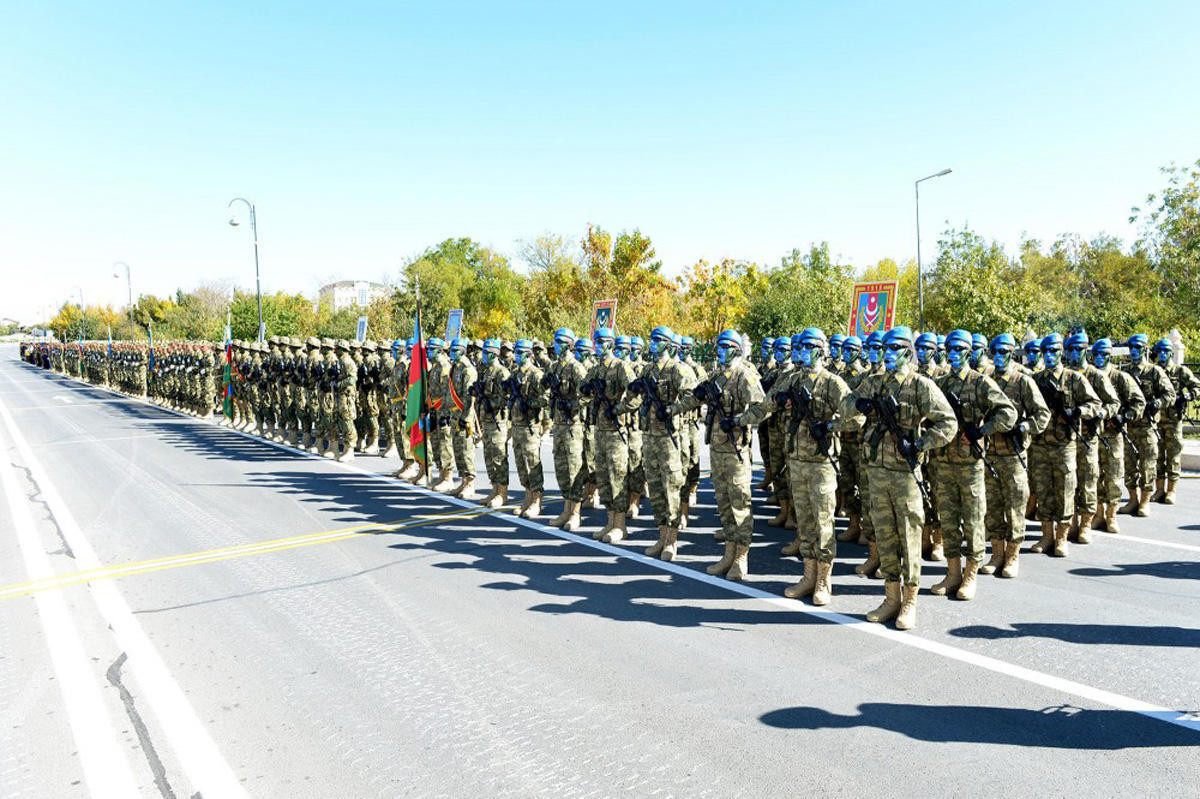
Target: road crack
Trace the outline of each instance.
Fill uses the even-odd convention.
[[[106,672],[107,680],[118,690],[126,711],[132,723],[140,745],[153,775],[155,784],[164,799],[176,799],[176,795],[171,787],[166,775],[166,769],[153,744],[148,729],[136,707],[133,696],[123,682],[121,671],[128,655],[123,651]]]
[[[26,466],[9,461],[11,466],[24,474],[28,482],[34,488],[26,493],[26,499],[32,504],[41,506],[45,512],[44,520],[53,525],[56,534],[62,545],[62,549],[47,553],[53,555],[64,554],[72,559],[76,557],[64,535],[46,500],[42,498],[42,492],[30,469]]]

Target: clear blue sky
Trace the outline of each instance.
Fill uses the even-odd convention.
[[[518,241],[547,230],[577,237],[589,221],[613,231],[636,226],[651,236],[670,274],[699,258],[739,257],[774,263],[789,248],[823,240],[855,265],[915,255],[912,180],[948,166],[954,174],[923,185],[924,254],[930,260],[940,228],[964,223],[1012,248],[1022,237],[1106,231],[1130,240],[1129,208],[1163,183],[1158,167],[1199,158],[1200,2],[891,3],[719,2],[137,3],[6,3],[0,34],[0,263],[5,279],[0,315],[28,318],[83,288],[87,301],[124,302],[124,284],[111,278],[113,260],[132,264],[135,292],[161,293],[218,278],[254,285],[248,238],[225,224],[228,199],[243,194],[258,204],[264,289],[312,291],[326,278],[393,277],[405,258],[446,237],[466,234],[511,255]]]

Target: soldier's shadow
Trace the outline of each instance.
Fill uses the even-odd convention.
[[[1153,563],[1113,564],[1112,568],[1088,567],[1077,568],[1069,570],[1070,574],[1093,577],[1122,576],[1144,575],[1170,579],[1200,580],[1200,562],[1192,561],[1165,561]]]
[[[950,636],[990,640],[1036,637],[1052,639],[1074,644],[1084,644],[1200,648],[1200,629],[1166,626],[1016,622],[1007,628],[984,625],[970,625],[949,630]]]
[[[870,727],[896,733],[916,741],[953,742],[1010,746],[1113,751],[1126,749],[1174,746],[1195,746],[1200,743],[1199,732],[1129,711],[1085,709],[1065,705],[1039,709],[978,706],[887,703],[864,703],[857,706],[858,715],[839,715],[820,708],[803,706],[783,708],[763,714],[759,720],[767,726],[787,730],[848,729]]]

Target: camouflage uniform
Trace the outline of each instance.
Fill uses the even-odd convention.
[[[1159,453],[1159,436],[1157,423],[1162,410],[1172,405],[1176,400],[1176,391],[1165,371],[1158,366],[1144,360],[1141,364],[1127,363],[1121,368],[1135,380],[1146,401],[1146,410],[1143,416],[1129,422],[1128,433],[1137,453],[1127,444],[1125,448],[1125,484],[1130,496],[1129,503],[1121,511],[1145,516],[1145,505],[1149,502],[1156,479]]]
[[[472,484],[476,475],[475,464],[475,438],[479,428],[475,416],[475,402],[469,391],[477,378],[477,371],[469,359],[464,356],[452,363],[442,408],[448,413],[454,460],[461,482],[458,488]]]
[[[1170,491],[1173,500],[1173,484],[1181,477],[1181,460],[1183,445],[1183,422],[1189,400],[1195,398],[1196,392],[1200,390],[1200,382],[1188,367],[1183,365],[1170,365],[1164,369],[1175,393],[1175,398],[1163,408],[1158,427],[1161,444],[1157,464],[1157,481],[1167,481],[1172,484]],[[1164,500],[1168,488],[1160,485],[1156,499],[1160,501]]]
[[[542,384],[543,373],[531,355],[525,355],[524,364],[515,367],[511,374],[512,385],[516,390],[510,392],[510,410],[512,421],[512,447],[519,480],[525,490],[525,500],[517,512],[527,518],[540,514],[541,495],[544,489],[544,475],[541,458],[542,422],[542,412],[545,402]]]
[[[1077,444],[1076,458],[1077,480],[1075,499],[1075,515],[1069,535],[1070,540],[1086,544],[1088,540],[1087,531],[1098,508],[1098,483],[1100,472],[1100,448],[1099,435],[1104,420],[1112,418],[1120,411],[1121,401],[1106,373],[1085,361],[1078,370],[1088,381],[1101,403],[1101,409],[1096,418],[1080,424],[1082,435]]]
[[[627,429],[630,425],[630,413],[638,408],[641,401],[639,397],[629,395],[628,386],[636,377],[633,365],[607,352],[593,371],[592,386],[592,418],[595,423],[595,456],[597,485],[603,505],[609,512],[619,517],[616,521],[622,524],[629,507],[627,484],[629,464],[628,455]],[[619,540],[625,528],[615,526],[604,531],[611,540]]]
[[[860,431],[855,429],[843,429],[839,434],[840,442],[838,490],[841,496],[841,504],[849,519],[847,530],[839,539],[847,542],[857,540],[859,535],[864,532],[864,509],[862,493],[866,477]],[[856,360],[848,365],[843,361],[841,370],[838,374],[846,383],[849,390],[853,392],[866,376],[867,370]]]
[[[639,380],[641,402],[638,425],[644,433],[642,458],[648,483],[649,498],[659,533],[658,542],[646,553],[669,561],[674,559],[677,549],[677,537],[681,524],[681,505],[686,474],[682,454],[686,431],[681,428],[679,400],[691,396],[696,383],[694,371],[669,353],[665,346],[658,358],[647,363]]]
[[[509,427],[508,392],[503,384],[510,378],[510,371],[496,358],[489,363],[481,365],[473,390],[480,422],[485,467],[492,492],[488,499],[489,503],[496,495],[502,495],[502,500],[493,507],[497,507],[506,500],[509,481],[508,443]]]
[[[1101,512],[1092,522],[1093,529],[1102,529],[1111,533],[1119,533],[1119,528],[1115,515],[1122,493],[1122,484],[1124,480],[1126,443],[1117,425],[1117,417],[1110,416],[1104,422],[1100,430],[1100,437],[1106,445],[1099,448],[1099,479],[1097,485],[1097,499]],[[1112,385],[1120,403],[1118,414],[1127,427],[1133,419],[1142,419],[1145,413],[1146,399],[1137,383],[1130,374],[1118,368],[1110,361],[1103,370]]]
[[[358,365],[351,355],[348,341],[338,340],[337,350],[340,354],[338,360],[339,368],[337,381],[334,387],[336,410],[337,436],[344,449],[339,456],[339,460],[348,460],[352,458],[357,439],[357,432],[354,421],[357,417],[357,381]]]
[[[443,351],[439,351],[429,364],[426,373],[428,383],[426,391],[431,403],[435,403],[436,407],[430,413],[430,432],[427,448],[430,463],[437,467],[439,476],[437,484],[442,488],[448,488],[450,484],[450,473],[453,462],[453,452],[452,433],[449,427],[449,413],[444,399],[448,394],[449,386],[450,360]]]
[[[562,354],[553,361],[544,376],[552,405],[550,411],[553,422],[553,454],[557,483],[565,501],[563,513],[551,523],[559,527],[573,521],[574,526],[578,526],[578,504],[584,499],[585,483],[584,443],[585,433],[583,418],[585,410],[584,400],[579,390],[587,375],[586,368],[565,347]]]

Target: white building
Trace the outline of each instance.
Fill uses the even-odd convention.
[[[384,284],[367,281],[342,280],[327,284],[319,289],[318,298],[319,305],[330,305],[334,311],[349,307],[366,308],[372,301],[389,296],[392,292],[392,288]]]

